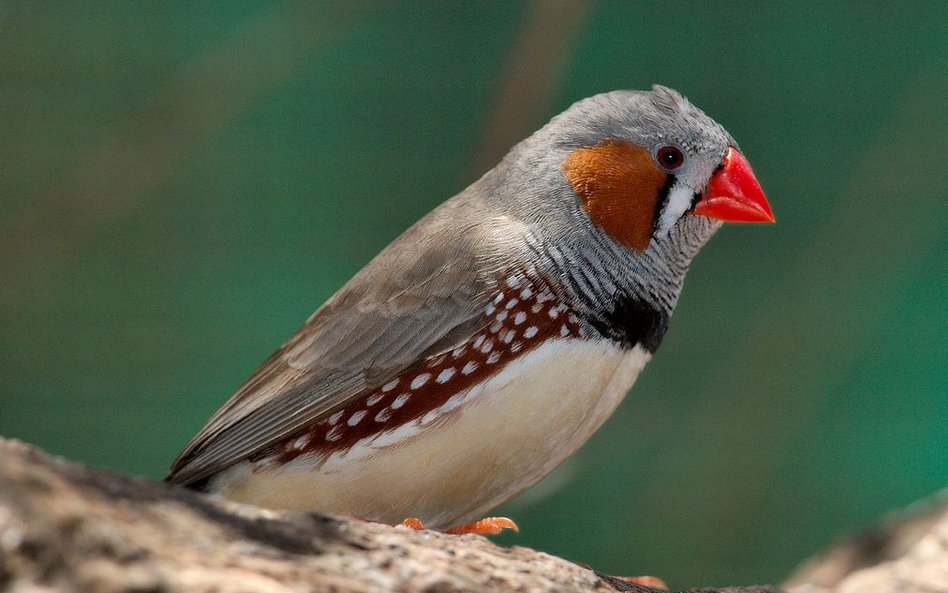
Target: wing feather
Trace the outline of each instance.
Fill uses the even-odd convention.
[[[282,347],[265,361],[236,393],[218,410],[173,463],[167,481],[186,484],[208,477],[291,435],[304,426],[325,417],[421,361],[436,350],[447,349],[476,332],[483,322],[483,312],[493,280],[477,271],[493,268],[479,259],[480,231],[478,224],[460,225],[466,232],[459,236],[456,223],[469,209],[456,197],[417,223],[382,252],[322,306]]]

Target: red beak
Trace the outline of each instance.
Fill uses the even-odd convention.
[[[763,192],[746,158],[735,147],[730,147],[724,159],[723,166],[712,177],[705,192],[694,208],[694,213],[727,222],[775,222],[775,218]]]

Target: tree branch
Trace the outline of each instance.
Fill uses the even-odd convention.
[[[498,591],[573,592],[654,591],[544,553],[520,547],[502,548],[479,536],[452,536],[322,515],[271,511],[207,497],[180,488],[74,464],[50,456],[21,442],[0,439],[0,589],[19,591],[75,591],[157,593],[208,591],[222,592],[376,592],[460,593]],[[730,592],[757,593],[777,591],[767,586],[725,589],[700,589],[704,593]]]

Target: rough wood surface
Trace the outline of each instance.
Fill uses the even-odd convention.
[[[523,548],[501,548],[478,536],[451,536],[313,514],[274,512],[209,498],[163,484],[85,467],[54,458],[26,444],[0,439],[0,590],[24,593],[88,591],[100,593],[228,592],[399,592],[403,593],[522,592],[570,592],[651,591],[550,555]],[[726,591],[747,593],[777,591],[769,586],[725,589],[702,589],[703,593]]]
[[[788,580],[785,585],[791,593],[948,593],[948,489],[928,500],[920,502],[909,509],[887,517],[879,528],[849,537],[817,557],[806,562]]]

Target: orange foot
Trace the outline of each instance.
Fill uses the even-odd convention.
[[[622,580],[635,584],[660,589],[668,589],[667,584],[662,580],[656,577],[650,576],[638,576],[634,577],[616,577]]]
[[[454,527],[444,531],[443,533],[455,535],[471,534],[490,535],[500,534],[504,528],[509,528],[519,533],[519,528],[513,520],[505,517],[488,517],[475,522]],[[423,522],[415,516],[404,520],[402,524],[417,530],[424,529]]]

